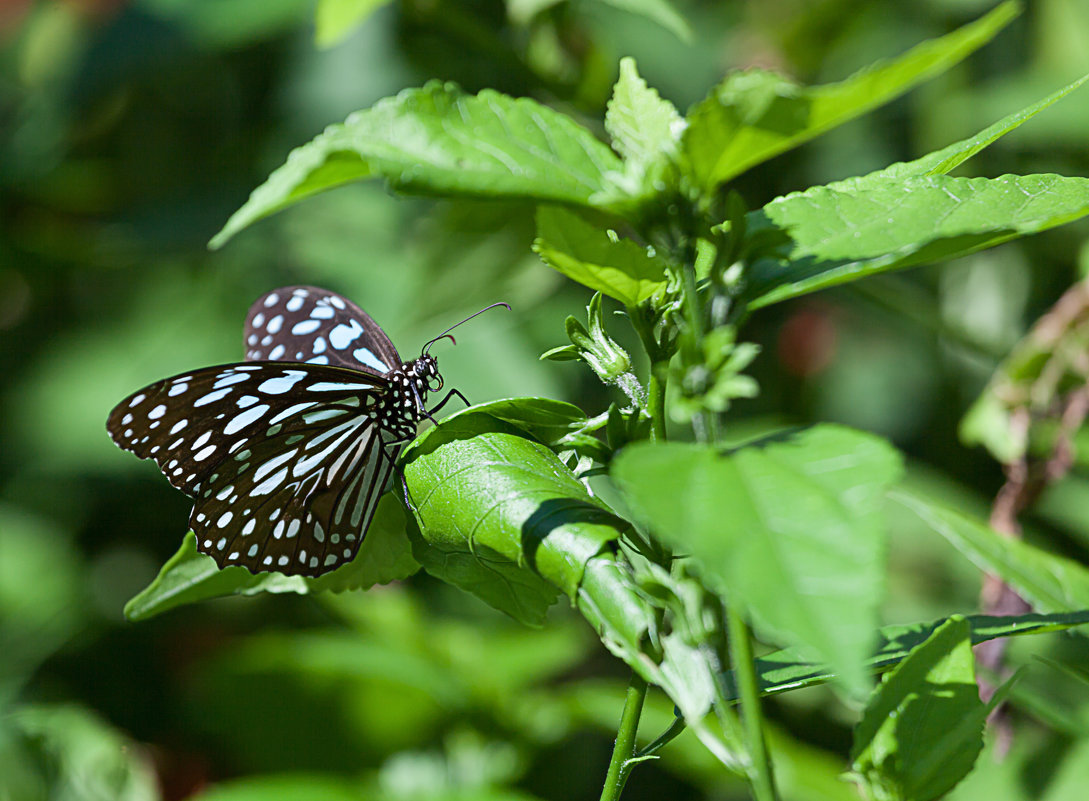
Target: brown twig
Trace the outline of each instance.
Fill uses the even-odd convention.
[[[1022,534],[1019,515],[1036,501],[1046,487],[1064,477],[1074,462],[1072,439],[1089,414],[1089,373],[1086,354],[1078,336],[1089,312],[1089,284],[1080,282],[1065,293],[1035,326],[1029,337],[1029,346],[1051,355],[1021,403],[1010,414],[1010,432],[1016,441],[1029,442],[1030,429],[1035,421],[1033,407],[1047,410],[1038,416],[1044,419],[1058,419],[1059,427],[1051,451],[1045,459],[1034,459],[1027,453],[1005,465],[1006,480],[995,497],[990,516],[990,526],[1002,535],[1011,538],[1020,538]],[[980,603],[984,615],[1018,615],[1031,611],[1030,605],[997,576],[986,574],[983,581]],[[1003,675],[1003,660],[1006,649],[1006,639],[995,639],[975,647],[978,664],[996,675]],[[996,737],[996,753],[1003,757],[1012,743],[1012,728],[1003,706],[998,706],[989,719]],[[1086,382],[1061,396],[1058,391],[1063,379],[1072,374]],[[979,682],[981,697],[987,702],[996,688],[982,677]]]

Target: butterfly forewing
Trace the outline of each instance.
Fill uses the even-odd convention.
[[[197,498],[190,521],[201,551],[212,555],[220,566],[242,565],[253,571],[270,570],[317,576],[354,557],[391,470],[397,449],[387,446],[371,412],[389,386],[383,377],[322,365],[262,363],[214,366],[158,382],[123,400],[110,415],[107,428],[118,445],[156,463],[174,486]]]
[[[393,344],[374,320],[355,304],[338,294],[312,286],[289,286],[270,291],[257,300],[251,307],[247,316],[244,333],[247,360],[291,361],[340,366],[375,374],[382,375],[399,366],[401,360]]]

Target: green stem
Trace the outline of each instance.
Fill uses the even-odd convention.
[[[774,782],[771,763],[765,740],[758,683],[749,628],[739,613],[732,605],[727,610],[727,621],[731,654],[731,663],[737,680],[743,724],[745,731],[750,762],[749,778],[756,801],[777,801],[778,797]]]
[[[631,761],[635,755],[636,737],[640,717],[647,691],[647,683],[643,678],[633,671],[628,685],[625,702],[605,783],[600,797],[601,801],[616,801],[620,796],[632,768],[636,763]]]
[[[648,386],[647,408],[651,418],[650,441],[655,442],[664,442],[666,438],[665,415],[665,388],[658,372],[652,364],[650,371]]]
[[[640,759],[656,754],[659,750],[678,736],[686,729],[686,723],[683,717],[677,717],[666,731],[647,746],[640,750],[635,756]]]

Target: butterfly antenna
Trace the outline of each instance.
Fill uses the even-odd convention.
[[[468,321],[489,310],[500,306],[504,307],[508,310],[511,310],[510,305],[504,302],[498,302],[485,307],[456,323],[434,338],[426,343],[423,347],[422,352],[425,356],[427,354],[431,345],[443,338],[448,338],[456,344],[454,337],[449,335],[450,331]]]

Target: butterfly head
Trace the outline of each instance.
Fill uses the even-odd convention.
[[[443,388],[443,379],[438,371],[436,357],[425,353],[415,360],[410,366],[409,373],[421,394],[428,392],[437,392]]]

